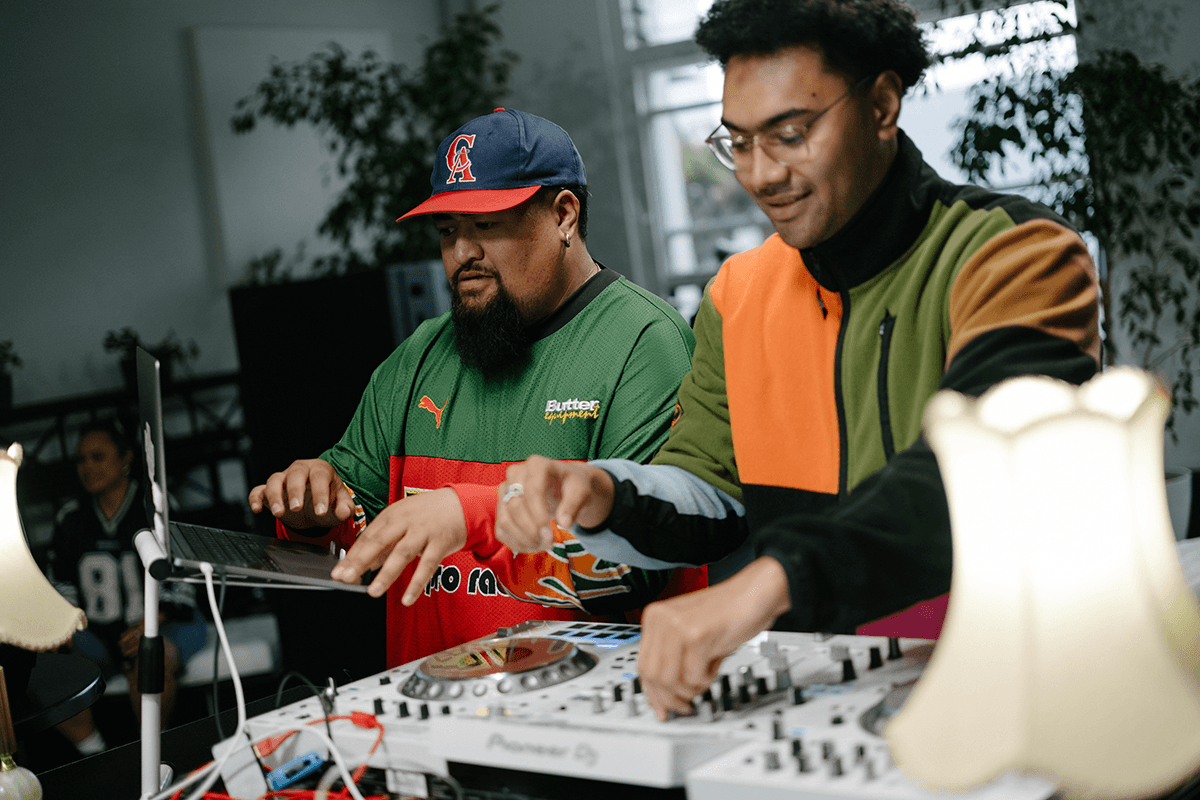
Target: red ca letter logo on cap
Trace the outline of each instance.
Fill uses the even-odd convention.
[[[452,143],[447,152],[446,158],[447,166],[450,171],[447,183],[462,182],[475,182],[475,178],[471,172],[471,161],[469,155],[469,150],[474,144],[475,135],[460,134]]]

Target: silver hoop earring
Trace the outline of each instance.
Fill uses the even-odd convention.
[[[563,241],[564,247],[569,248],[570,246],[570,235],[568,235]]]

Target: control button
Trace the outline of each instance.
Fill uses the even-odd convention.
[[[422,720],[428,720],[430,716],[430,712],[428,704],[422,703],[419,707],[419,718]]]
[[[536,676],[532,674],[527,674],[522,676],[520,681],[522,686],[526,689],[531,690],[538,687],[538,680]]]
[[[440,709],[442,716],[447,716],[451,715],[451,707],[447,704],[443,704]]]
[[[508,678],[503,678],[497,685],[497,690],[502,693],[507,693],[511,691],[514,685],[512,679]]]
[[[837,725],[841,725],[845,722],[843,716],[839,714],[834,714],[831,719],[831,724],[836,726]]]
[[[633,693],[636,694],[640,694],[642,691],[642,685],[640,680],[640,676],[635,676],[632,681]]]
[[[390,676],[384,676],[379,679],[380,685],[387,685],[391,683],[391,679]]]
[[[727,674],[720,674],[720,705],[723,711],[730,711],[733,706],[732,689],[730,676]]]
[[[407,718],[410,714],[407,703],[401,700],[398,707],[398,716],[401,718]]]
[[[746,704],[750,702],[751,698],[751,685],[753,681],[753,675],[750,666],[743,666],[739,668],[740,683],[738,687],[738,702],[741,704]]]
[[[382,698],[375,698],[373,703],[374,709],[374,714],[377,716],[384,714],[384,702]]]
[[[888,642],[888,660],[895,660],[902,657],[902,652],[900,646],[898,637],[889,637]]]
[[[793,756],[799,756],[803,754],[803,741],[801,737],[792,738],[791,747]]]
[[[765,766],[768,771],[776,771],[780,769],[780,763],[778,753],[773,750],[769,750],[764,753]]]
[[[880,648],[877,646],[872,646],[869,651],[870,655],[868,669],[873,670],[882,667],[884,662],[883,661]]]
[[[803,687],[799,686],[794,686],[791,691],[791,705],[800,705],[805,703],[806,699],[804,695]]]
[[[427,694],[429,698],[435,698],[440,697],[444,689],[444,685],[440,683],[432,683],[429,687]]]
[[[472,693],[476,696],[483,696],[487,691],[487,685],[481,682],[475,684],[472,689]]]
[[[775,683],[777,691],[784,691],[791,687],[791,678],[789,669],[785,666],[780,668],[775,671]]]
[[[623,688],[621,684],[615,684],[613,687],[613,698],[614,702],[621,702],[623,699]]]
[[[857,677],[854,665],[852,659],[847,657],[842,661],[843,673],[843,682],[850,682],[856,680]]]
[[[452,699],[456,699],[462,696],[464,689],[462,684],[457,682],[450,685],[447,692],[448,696]]]
[[[830,777],[841,777],[844,773],[840,757],[834,753],[829,759],[829,771]]]
[[[781,740],[784,738],[783,731],[783,723],[780,714],[782,713],[777,711],[772,720],[772,738],[776,740]]]
[[[822,760],[828,761],[835,754],[833,741],[826,741],[822,742]]]

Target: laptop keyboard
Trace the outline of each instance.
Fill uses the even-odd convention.
[[[239,535],[234,532],[183,523],[173,523],[192,551],[196,560],[209,562],[215,565],[225,565],[279,572],[283,571],[263,549],[263,543],[253,541],[259,537],[253,537],[246,535]]]

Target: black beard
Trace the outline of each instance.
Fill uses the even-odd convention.
[[[462,362],[468,367],[479,371],[487,378],[496,377],[506,370],[522,365],[527,358],[530,344],[525,332],[525,324],[520,312],[496,275],[497,292],[494,298],[479,309],[466,307],[455,288],[451,292],[451,319],[454,327],[456,349]]]

